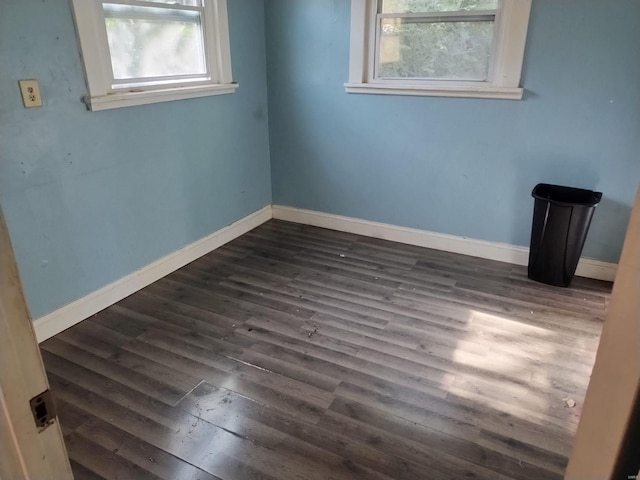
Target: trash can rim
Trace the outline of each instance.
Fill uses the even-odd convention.
[[[600,203],[602,196],[602,192],[598,192],[586,189],[543,183],[535,185],[531,195],[536,199],[562,206],[576,206],[595,207]],[[587,201],[568,201],[561,199],[555,198],[554,199],[552,193],[555,192],[559,194],[559,196],[570,194],[575,195],[584,195],[590,199]],[[540,191],[543,189],[548,189],[552,192],[545,194],[547,195],[542,195]]]

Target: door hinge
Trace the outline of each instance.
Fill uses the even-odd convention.
[[[46,390],[46,391],[35,397],[30,400],[30,405],[36,426],[40,429],[43,430],[53,423],[57,415],[57,413],[53,396],[50,390]]]

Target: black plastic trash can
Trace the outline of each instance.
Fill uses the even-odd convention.
[[[537,184],[531,193],[535,199],[528,270],[528,277],[533,280],[547,284],[565,287],[569,286],[578,264],[595,209],[603,194],[589,190],[546,184]]]

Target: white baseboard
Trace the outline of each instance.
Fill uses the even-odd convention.
[[[284,206],[273,205],[273,218],[298,223],[315,226],[372,237],[413,245],[467,255],[521,265],[528,265],[529,248],[504,243],[484,241],[451,235],[363,220],[354,218]],[[587,258],[581,258],[575,275],[584,277],[608,281],[614,280],[618,264],[604,262]]]
[[[38,342],[42,342],[108,307],[193,261],[273,218],[414,245],[521,265],[528,265],[528,248],[502,243],[485,241],[409,228],[319,212],[283,206],[269,205],[254,213],[150,264],[116,281],[34,321],[34,326]],[[584,277],[610,281],[614,281],[617,265],[586,258],[581,258],[576,274]]]
[[[108,307],[193,261],[251,230],[272,218],[272,209],[269,205],[241,219],[140,269],[114,282],[38,319],[34,320],[34,326],[38,342],[42,342]]]

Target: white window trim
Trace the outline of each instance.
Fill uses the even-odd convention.
[[[227,8],[226,0],[205,0],[203,25],[205,37],[208,77],[194,81],[187,81],[154,85],[138,85],[131,87],[118,88],[113,85],[113,75],[104,18],[100,0],[71,0],[84,67],[88,93],[83,99],[90,110],[94,111],[166,101],[232,93],[240,86],[232,80],[232,75]]]
[[[377,0],[351,0],[351,28],[349,80],[345,85],[346,93],[407,95],[507,99],[521,100],[525,91],[520,85],[522,67],[532,0],[501,0],[496,20],[496,29],[490,76],[489,80],[484,82],[455,82],[442,80],[424,81],[376,79],[374,73],[376,50],[375,40],[376,32]]]

